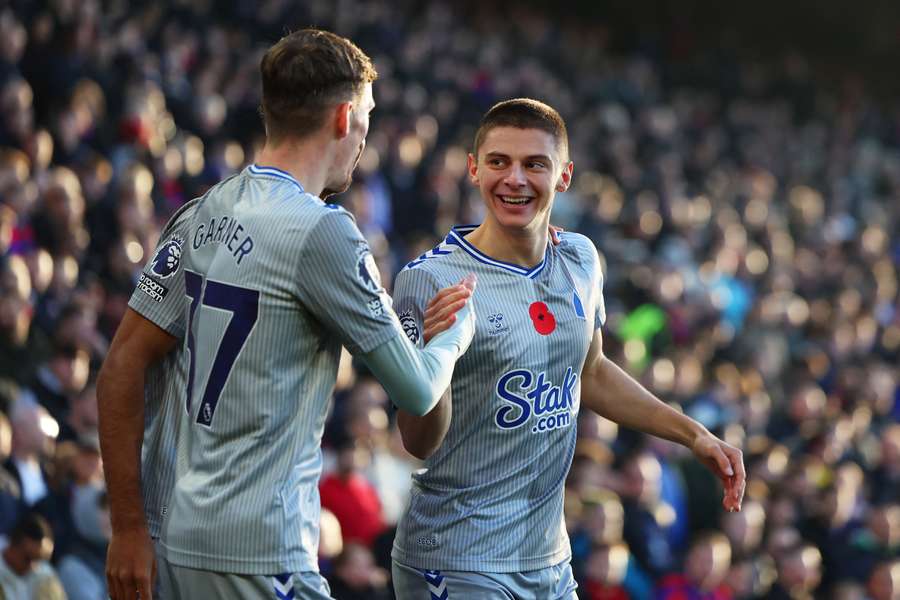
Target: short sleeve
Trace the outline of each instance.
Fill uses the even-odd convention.
[[[399,323],[393,311],[391,299],[383,288],[375,261],[366,242],[350,214],[340,208],[324,214],[311,230],[301,249],[297,282],[300,302],[330,330],[339,336],[343,345],[353,354],[367,353],[401,332]]]
[[[595,330],[599,328],[606,322],[606,313],[603,293],[604,277],[602,270],[602,263],[596,248],[593,243],[588,240],[592,257],[591,266],[591,274],[594,299],[594,324]]]
[[[408,268],[401,271],[397,276],[394,283],[394,294],[395,308],[399,319],[405,333],[412,343],[420,348],[424,347],[424,313],[429,302],[439,290],[440,286],[432,275],[423,269],[413,268]]]
[[[185,334],[186,303],[184,273],[182,266],[182,252],[196,201],[192,201],[172,217],[164,229],[153,255],[143,268],[134,291],[129,301],[129,306],[144,317],[175,337],[181,339]]]

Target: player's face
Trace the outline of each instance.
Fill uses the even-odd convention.
[[[471,179],[479,188],[488,210],[488,217],[504,227],[537,231],[546,230],[555,192],[566,190],[570,182],[573,167],[571,162],[563,162],[555,139],[550,133],[537,129],[522,129],[511,127],[496,127],[487,132],[479,150],[478,158],[469,154],[469,173]]]
[[[353,103],[349,116],[350,122],[348,135],[342,140],[334,176],[328,183],[323,196],[333,193],[339,193],[348,189],[352,181],[352,174],[358,162],[365,147],[365,139],[369,129],[370,115],[375,106],[371,83],[366,83],[361,94]]]

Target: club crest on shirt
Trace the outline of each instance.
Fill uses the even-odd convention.
[[[405,334],[413,344],[417,343],[420,337],[419,329],[415,319],[412,315],[412,310],[407,310],[398,315]]]
[[[377,265],[374,258],[367,248],[364,247],[359,256],[357,264],[357,275],[359,279],[367,289],[373,292],[378,292],[382,287],[380,275]]]
[[[182,253],[182,246],[184,241],[182,238],[174,237],[164,244],[156,253],[151,263],[150,268],[151,273],[163,279],[170,277],[177,271]]]

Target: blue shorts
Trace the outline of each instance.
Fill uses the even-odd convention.
[[[577,600],[576,590],[577,586],[568,561],[543,569],[518,573],[485,573],[462,571],[431,571],[414,568],[392,561],[392,579],[397,600]]]

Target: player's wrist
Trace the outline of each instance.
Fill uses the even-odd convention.
[[[698,422],[686,416],[686,431],[683,443],[684,446],[693,451],[697,448],[698,444],[712,436],[712,433],[704,426]]]

